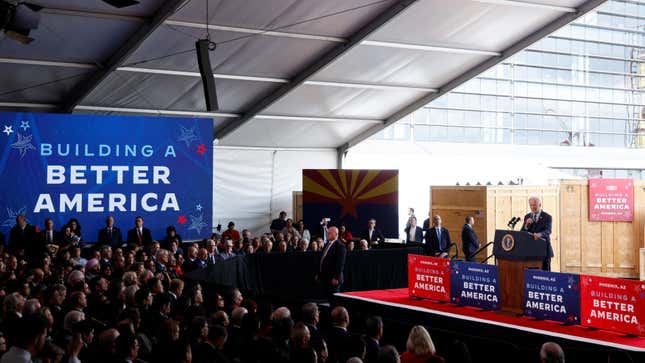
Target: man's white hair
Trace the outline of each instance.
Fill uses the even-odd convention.
[[[529,203],[531,200],[535,200],[537,202],[538,206],[542,207],[541,206],[541,198],[537,196],[532,196],[530,197],[529,198]]]

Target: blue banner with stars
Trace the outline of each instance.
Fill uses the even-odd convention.
[[[135,216],[144,217],[144,226],[151,230],[153,239],[163,239],[167,226],[174,226],[184,240],[200,239],[211,234],[212,226],[213,157],[212,153],[213,123],[212,119],[21,113],[0,113],[0,178],[2,186],[0,193],[0,232],[8,236],[18,214],[25,214],[29,223],[42,228],[46,218],[52,218],[58,231],[72,218],[77,218],[81,226],[82,240],[86,242],[96,241],[99,229],[105,227],[106,216],[113,216],[125,239],[127,231],[134,227]]]
[[[580,280],[578,275],[537,270],[527,269],[524,273],[524,312],[526,316],[533,317],[539,319],[551,320],[569,324],[580,324]]]
[[[497,266],[472,262],[452,260],[451,265],[450,288],[451,302],[458,305],[475,307],[487,310],[497,310],[501,307],[500,303],[499,274]]]

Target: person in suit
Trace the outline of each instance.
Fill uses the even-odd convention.
[[[444,257],[448,256],[447,252],[445,251],[452,242],[449,232],[446,228],[442,227],[441,223],[442,223],[440,215],[435,215],[432,220],[433,227],[428,229],[425,235],[425,244],[426,254],[431,256]]]
[[[322,286],[325,294],[329,299],[333,298],[333,294],[339,291],[344,281],[344,274],[343,274],[346,257],[346,248],[338,238],[338,230],[335,226],[328,229],[328,241],[323,250],[320,261],[318,279]]]
[[[99,245],[106,245],[110,246],[114,248],[121,247],[123,243],[122,234],[119,228],[114,226],[115,220],[111,215],[106,218],[106,227],[99,230],[98,237],[97,241]]]
[[[383,235],[380,230],[376,229],[376,220],[373,218],[368,221],[368,228],[362,231],[360,239],[366,239],[372,248],[375,245],[381,244],[385,241]]]
[[[423,240],[423,229],[417,226],[417,221],[416,217],[410,217],[409,221],[409,225],[405,228],[406,238],[406,243],[421,243]]]
[[[152,240],[150,229],[143,227],[144,221],[140,215],[135,218],[135,228],[129,230],[127,234],[127,244],[134,244],[138,246],[147,246],[151,244]]]
[[[44,230],[39,233],[39,240],[41,245],[44,246],[51,244],[59,244],[60,236],[58,232],[54,230],[54,221],[50,218],[46,218],[44,224]]]
[[[10,253],[16,256],[20,256],[24,255],[30,257],[35,257],[41,252],[38,243],[33,243],[38,241],[37,231],[35,226],[28,224],[25,215],[20,214],[16,216],[16,225],[10,230],[9,243],[8,248]]]
[[[371,316],[366,320],[365,327],[365,332],[364,339],[366,346],[365,363],[376,363],[378,354],[380,349],[380,343],[379,341],[383,335],[383,324],[382,320],[380,316]]]
[[[325,337],[328,347],[328,358],[326,362],[331,363],[339,363],[344,362],[348,359],[347,354],[350,337],[348,332],[349,320],[349,315],[346,309],[341,306],[336,306],[331,312],[331,321],[332,325]]]
[[[462,248],[466,261],[474,261],[474,256],[470,256],[482,246],[473,228],[474,222],[474,216],[467,216],[465,219],[465,223],[462,229],[461,235],[462,241]]]
[[[547,213],[542,210],[541,202],[540,198],[534,196],[529,198],[529,204],[531,212],[525,215],[521,231],[528,232],[533,239],[536,240],[541,239],[546,241],[547,247],[546,256],[543,261],[542,269],[546,271],[550,271],[550,260],[554,255],[550,240],[550,236],[552,228],[552,217]]]

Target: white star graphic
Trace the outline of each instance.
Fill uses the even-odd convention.
[[[198,139],[195,133],[195,127],[189,128],[187,128],[182,125],[180,125],[180,130],[181,134],[177,140],[179,141],[183,141],[185,142],[187,147],[189,147],[192,143],[193,142]]]
[[[4,128],[3,134],[4,133],[8,136],[12,133],[14,132],[12,128],[12,126],[5,125]]]
[[[196,206],[196,210],[199,211],[200,211],[204,208],[200,205],[202,204],[197,204]]]
[[[24,136],[19,133],[17,133],[18,139],[15,143],[11,144],[11,148],[19,150],[21,159],[26,155],[27,151],[32,150],[36,150],[35,146],[31,143],[33,135]]]
[[[20,128],[21,128],[25,131],[27,131],[28,128],[30,128],[29,121],[21,121],[21,125]]]
[[[203,214],[199,214],[201,215],[195,216],[190,215],[189,217],[191,221],[191,223],[187,230],[189,230],[193,229],[196,230],[197,234],[201,234],[201,229],[206,228],[208,225],[204,222],[203,221]]]

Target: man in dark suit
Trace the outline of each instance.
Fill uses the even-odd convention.
[[[127,244],[135,244],[138,246],[149,246],[152,242],[151,231],[147,228],[143,227],[144,220],[140,215],[135,218],[135,228],[128,231],[127,236]]]
[[[542,210],[541,201],[538,197],[532,197],[528,199],[531,212],[525,215],[523,225],[521,230],[529,233],[531,237],[535,240],[541,239],[547,241],[547,249],[546,254],[548,256],[543,259],[542,269],[546,271],[550,271],[550,260],[554,255],[550,240],[550,236],[552,228],[552,217],[547,213]]]
[[[60,244],[60,236],[58,232],[54,228],[54,221],[50,218],[46,218],[44,224],[44,229],[39,234],[39,242],[43,247],[49,244]]]
[[[97,242],[100,245],[108,245],[114,248],[121,247],[123,243],[122,234],[119,228],[114,225],[114,219],[111,215],[106,218],[106,227],[99,230]]]
[[[325,245],[323,249],[319,267],[318,281],[321,283],[324,293],[329,299],[333,299],[333,294],[339,291],[344,281],[344,274],[343,274],[346,255],[346,248],[338,238],[338,230],[335,226],[328,229],[328,238],[329,242]]]
[[[331,363],[339,363],[346,362],[349,357],[347,357],[350,337],[347,329],[349,324],[349,315],[346,309],[341,306],[336,306],[331,313],[331,321],[332,325],[325,337],[328,347],[328,358],[326,362]]]
[[[371,247],[380,244],[384,243],[384,237],[380,230],[376,229],[376,220],[372,218],[368,222],[368,228],[362,231],[360,238],[367,240]]]
[[[406,243],[422,243],[423,239],[423,229],[417,226],[417,220],[414,216],[409,218],[409,225],[405,228],[406,238]]]
[[[452,243],[449,231],[441,225],[441,218],[439,215],[435,215],[432,219],[433,227],[428,229],[425,234],[425,247],[427,255],[439,257],[447,257],[448,255],[447,250],[448,246]]]
[[[462,248],[466,261],[474,261],[474,256],[470,256],[482,246],[473,228],[474,222],[474,216],[467,216],[465,219],[465,223],[462,229],[461,235],[462,241]]]
[[[380,343],[379,341],[383,335],[383,324],[382,320],[380,316],[372,316],[367,319],[365,325],[365,332],[364,339],[366,346],[365,363],[376,363],[378,354],[380,349]]]
[[[26,218],[23,214],[16,215],[16,224],[10,231],[9,243],[8,248],[10,253],[17,256],[23,255],[32,258],[37,256],[41,251],[40,245],[38,242],[38,237],[36,227],[27,223]]]

